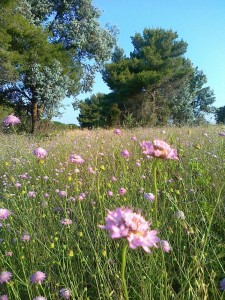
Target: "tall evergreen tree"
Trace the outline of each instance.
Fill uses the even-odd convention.
[[[131,38],[134,49],[130,54],[130,57],[124,57],[122,51],[117,49],[113,56],[114,60],[110,63],[106,64],[102,73],[103,79],[107,84],[114,94],[123,116],[126,111],[133,114],[137,121],[143,124],[165,124],[171,121],[175,123],[183,120],[190,121],[199,116],[200,112],[209,112],[211,104],[215,101],[215,97],[209,87],[204,87],[206,80],[205,75],[194,68],[190,60],[185,57],[187,47],[187,43],[182,40],[178,40],[178,34],[172,30],[156,29],[144,29],[143,35],[138,33]],[[180,117],[183,113],[184,118]]]

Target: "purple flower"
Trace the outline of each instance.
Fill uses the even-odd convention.
[[[224,132],[220,132],[219,135],[221,136],[225,136],[225,132],[223,131]]]
[[[7,271],[4,271],[0,273],[0,284],[6,283],[11,279],[12,275],[12,273]]]
[[[225,278],[223,278],[220,282],[220,290],[225,290]]]
[[[20,188],[21,186],[22,185],[18,182],[16,182],[15,185],[16,188]]]
[[[134,249],[138,247],[142,247],[146,252],[151,252],[149,248],[153,247],[157,247],[157,243],[161,241],[157,236],[157,230],[150,230],[150,223],[145,220],[140,214],[134,213],[131,209],[127,208],[117,208],[113,211],[108,210],[108,214],[106,218],[106,225],[104,226],[100,225],[99,227],[103,229],[109,230],[111,238],[126,238],[129,244],[130,248]]]
[[[112,191],[108,191],[107,194],[110,198],[111,197],[113,196],[113,192]]]
[[[121,134],[121,130],[119,129],[115,129],[114,132],[115,134],[120,135]]]
[[[44,297],[42,296],[38,296],[34,298],[32,299],[34,300],[48,300]]]
[[[125,149],[121,151],[121,156],[128,159],[130,156],[130,154],[128,150],[126,149]]]
[[[60,296],[64,299],[69,299],[70,295],[70,291],[68,289],[64,288],[60,289],[60,293],[59,291]]]
[[[40,271],[38,271],[34,273],[30,278],[30,280],[32,284],[36,283],[41,284],[44,279],[46,278],[46,274]]]
[[[10,212],[8,209],[0,208],[0,220],[7,219],[11,213]]]
[[[80,164],[84,163],[84,159],[82,159],[82,157],[78,155],[74,154],[72,154],[71,156],[70,154],[69,160],[71,163],[75,163]]]
[[[144,198],[150,201],[151,202],[152,202],[156,199],[155,198],[154,194],[150,193],[144,193]]]
[[[171,248],[168,242],[169,241],[161,240],[160,243],[161,246],[163,251],[166,252],[170,252],[171,250]]]
[[[1,297],[0,295],[0,300],[8,300],[8,299],[7,295],[2,295]]]
[[[47,155],[47,151],[44,149],[40,147],[36,148],[33,152],[33,154],[38,158],[43,158]]]
[[[132,136],[131,139],[131,140],[136,141],[137,141],[137,137],[136,136]]]
[[[121,187],[120,189],[119,187],[118,193],[121,195],[125,195],[127,191],[126,190],[125,188]]]
[[[161,140],[153,140],[155,141],[151,142],[144,141],[139,144],[141,145],[143,152],[143,154],[152,156],[157,158],[166,159],[179,160],[178,156],[177,155],[177,151],[176,149],[172,149],[167,143]]]
[[[2,121],[3,126],[13,126],[17,124],[21,123],[20,119],[17,117],[11,114],[9,115],[8,116],[4,118],[3,123]]]

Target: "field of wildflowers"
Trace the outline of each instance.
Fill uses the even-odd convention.
[[[225,189],[224,185],[225,171],[225,131],[223,127],[211,125],[197,128],[169,128],[98,130],[77,130],[61,133],[52,137],[42,138],[16,134],[0,134],[0,300],[23,300],[66,299],[83,300],[129,300],[173,299],[186,300],[225,299],[225,217]]]

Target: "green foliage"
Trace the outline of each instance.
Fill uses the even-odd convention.
[[[90,0],[75,1],[55,1],[9,0],[4,0],[0,8],[5,12],[0,19],[0,60],[1,64],[0,77],[0,103],[13,106],[17,114],[25,109],[32,118],[32,133],[36,130],[38,120],[42,117],[46,117],[50,119],[54,116],[58,115],[62,100],[67,96],[76,96],[78,92],[90,90],[92,86],[95,72],[105,60],[110,57],[112,48],[115,42],[115,28],[101,28],[98,19],[100,15],[98,11],[92,4]]]
[[[187,43],[182,40],[178,40],[178,34],[172,30],[156,29],[144,29],[143,35],[138,33],[131,38],[134,49],[129,58],[125,57],[121,49],[116,48],[111,63],[106,64],[102,73],[103,79],[112,91],[120,109],[122,119],[126,112],[131,113],[138,123],[145,125],[155,125],[173,123],[189,123],[193,121],[202,113],[207,113],[211,112],[211,105],[215,100],[214,94],[209,87],[203,87],[206,82],[206,78],[204,74],[193,67],[191,61],[184,57],[187,49]]]
[[[222,123],[225,124],[225,106],[221,107],[219,107],[219,108],[215,110],[215,115],[216,123],[218,124]]]

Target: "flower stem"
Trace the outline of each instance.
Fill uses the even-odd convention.
[[[124,297],[125,300],[129,300],[128,294],[126,281],[125,276],[126,260],[126,254],[128,245],[127,243],[123,246],[122,253],[122,262],[121,273],[121,277],[123,285]]]
[[[157,162],[155,162],[153,169],[154,185],[154,193],[155,197],[154,201],[155,207],[155,220],[157,223],[158,217],[158,195],[157,190],[158,192],[157,185]]]

